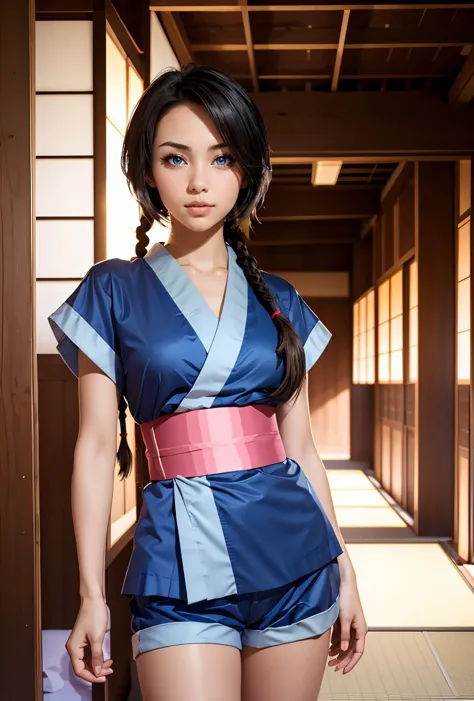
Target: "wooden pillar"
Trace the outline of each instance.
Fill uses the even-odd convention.
[[[17,0],[0,4],[0,212],[0,368],[0,564],[1,580],[0,619],[3,646],[0,658],[1,698],[38,701],[43,698],[42,689],[38,471],[37,371],[36,366],[35,297],[34,192],[35,148],[34,141],[34,4],[34,0]]]
[[[371,469],[373,469],[374,459],[374,384],[351,384],[351,402],[350,421],[351,425],[350,436],[350,453],[352,461],[362,461]],[[373,286],[373,238],[375,234],[372,230],[372,233],[355,242],[352,248],[351,294],[353,303],[365,292]],[[353,364],[353,351],[351,351],[352,362]]]
[[[415,529],[418,535],[451,536],[453,526],[454,462],[454,312],[454,252],[455,248],[454,213],[454,162],[417,162],[415,169],[415,242],[418,265],[418,296],[419,364],[415,403],[417,415],[417,423],[414,491],[415,511]]]

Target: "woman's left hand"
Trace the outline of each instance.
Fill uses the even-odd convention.
[[[367,625],[361,604],[355,577],[341,581],[340,590],[340,599],[339,616],[334,624],[328,656],[338,655],[336,659],[329,661],[328,666],[333,667],[338,671],[342,669],[344,674],[350,672],[360,660],[365,650],[365,640],[367,633]]]

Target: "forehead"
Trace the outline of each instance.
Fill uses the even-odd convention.
[[[165,114],[157,125],[156,136],[158,143],[169,140],[183,143],[192,147],[200,145],[208,146],[223,141],[212,119],[206,109],[202,106],[190,103],[183,103],[172,108]]]

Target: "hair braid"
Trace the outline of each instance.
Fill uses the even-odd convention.
[[[119,414],[121,433],[120,432],[121,439],[118,450],[116,455],[116,459],[119,465],[119,476],[123,479],[129,476],[132,466],[133,457],[127,440],[126,423],[126,415],[127,403],[124,395],[122,392],[119,402]],[[147,252],[147,246],[151,242],[147,234],[152,225],[152,221],[146,213],[143,213],[140,219],[140,223],[136,230],[136,235],[138,240],[135,248],[136,258],[143,258]]]
[[[305,356],[301,339],[287,317],[281,312],[272,319],[279,333],[279,344],[276,351],[284,363],[284,375],[281,385],[268,396],[277,401],[288,401],[291,387],[297,387],[295,398],[299,395],[301,384],[305,374]],[[236,254],[237,260],[245,275],[248,282],[254,291],[258,299],[267,311],[271,314],[278,309],[277,302],[273,294],[268,287],[260,270],[257,261],[249,252],[242,231],[237,227],[225,226],[224,233],[225,240],[231,245]]]

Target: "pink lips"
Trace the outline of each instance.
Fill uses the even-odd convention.
[[[193,216],[202,216],[206,214],[211,211],[213,205],[206,202],[194,201],[184,206],[190,211]]]

